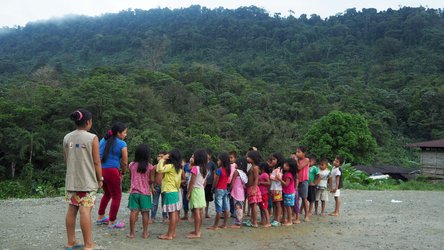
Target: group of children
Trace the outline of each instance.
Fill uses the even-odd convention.
[[[340,167],[343,163],[342,157],[338,156],[334,159],[332,171],[329,170],[329,163],[327,159],[322,159],[316,167],[316,157],[306,158],[306,147],[298,147],[295,154],[286,160],[280,153],[272,153],[266,161],[262,161],[260,153],[254,148],[250,148],[245,157],[237,157],[237,153],[233,151],[220,153],[217,157],[217,165],[212,162],[211,151],[200,149],[196,150],[187,163],[182,157],[179,151],[161,152],[157,157],[158,162],[156,166],[149,164],[150,154],[149,148],[143,143],[136,148],[134,161],[129,164],[131,179],[131,186],[128,207],[130,211],[130,232],[127,237],[134,238],[135,225],[140,211],[142,213],[143,223],[143,238],[149,238],[148,224],[153,223],[156,214],[152,212],[150,221],[149,212],[153,207],[152,194],[156,205],[162,197],[163,218],[169,223],[167,234],[159,235],[159,239],[170,240],[176,238],[176,229],[180,211],[184,207],[185,215],[183,219],[188,219],[188,210],[192,210],[192,219],[194,223],[194,230],[188,234],[186,238],[200,238],[203,217],[209,218],[208,211],[209,203],[214,200],[216,213],[213,225],[207,229],[215,230],[228,228],[228,220],[230,216],[234,218],[234,222],[231,228],[239,228],[243,226],[254,227],[288,226],[300,223],[299,215],[303,210],[305,214],[305,221],[309,221],[314,209],[314,214],[318,214],[318,204],[321,200],[321,207],[320,216],[326,216],[325,207],[330,192],[335,198],[335,211],[329,215],[339,216],[340,196],[340,191],[342,184]],[[249,220],[244,220],[244,214],[251,215]],[[261,221],[257,221],[259,209]],[[160,196],[159,189],[155,185],[160,185]]]

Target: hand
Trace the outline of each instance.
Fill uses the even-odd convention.
[[[330,191],[330,193],[334,193],[338,190],[334,189]]]
[[[97,183],[99,184],[99,188],[102,188],[103,186],[103,180],[101,180]]]
[[[190,159],[190,166],[193,166],[194,164],[194,159],[192,156]]]
[[[188,199],[186,200],[190,200],[191,193],[187,192],[186,198]]]

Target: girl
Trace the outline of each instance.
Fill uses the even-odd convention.
[[[277,177],[282,178],[282,167],[284,162],[284,158],[281,153],[274,153],[271,155],[271,159],[268,164],[273,169],[270,176],[271,182],[270,190],[272,199],[273,207],[273,222],[271,222],[271,226],[280,226],[280,221],[282,214],[282,208],[281,204],[283,199],[282,196],[282,186],[281,182],[277,180]]]
[[[181,166],[182,157],[179,151],[175,149],[173,149],[160,160],[157,166],[156,171],[163,174],[163,177],[161,185],[161,191],[163,195],[162,204],[163,202],[163,211],[168,213],[169,218],[169,222],[168,233],[158,236],[159,239],[166,240],[171,240],[176,237],[176,228],[179,215],[178,215],[182,205],[179,199],[179,190],[181,182],[182,171]]]
[[[63,138],[64,160],[67,167],[65,187],[66,192],[65,197],[68,207],[65,220],[67,233],[67,242],[66,249],[80,248],[91,249],[95,247],[92,238],[91,215],[92,208],[95,202],[97,189],[102,187],[103,181],[99,150],[99,143],[96,135],[88,132],[92,126],[92,113],[82,108],[71,113],[70,117],[74,122],[77,129],[69,133]],[[80,218],[81,229],[84,241],[84,245],[76,242],[75,230],[76,226],[76,218],[79,211],[81,215]],[[102,249],[96,246],[95,249]]]
[[[231,171],[231,166],[228,152],[227,154],[226,152],[219,154],[217,163],[219,167],[216,171],[215,178],[213,184],[213,190],[215,190],[215,202],[216,212],[217,214],[213,226],[207,228],[211,230],[216,230],[220,228],[223,229],[227,228],[227,221],[229,217],[228,196],[228,192],[227,187],[228,181]],[[218,227],[219,220],[224,212],[224,220],[222,225]]]
[[[191,172],[191,176],[188,187],[186,197],[189,201],[189,206],[193,213],[195,230],[188,234],[187,238],[192,239],[201,237],[201,230],[203,215],[203,210],[206,206],[205,195],[204,186],[205,188],[205,178],[207,174],[207,168],[206,168],[208,160],[206,150],[200,149],[195,151],[190,161],[190,166],[192,166]]]
[[[297,162],[291,159],[289,159],[284,162],[283,174],[283,178],[276,177],[281,182],[283,187],[282,191],[284,196],[284,203],[283,203],[286,216],[284,219],[284,226],[288,226],[292,225],[292,213],[293,215],[292,209],[295,203],[295,185],[294,181],[297,173]]]
[[[308,158],[306,158],[306,155],[307,151],[306,147],[301,146],[297,148],[296,153],[297,164],[298,172],[298,181],[299,179],[298,190],[299,198],[302,198],[301,208],[300,209],[302,213],[302,209],[304,210],[305,214],[305,221],[309,221],[308,204],[308,199],[307,201],[308,194],[308,190],[309,182],[308,184],[309,176],[309,170],[310,162]]]
[[[127,128],[123,123],[117,122],[112,127],[104,138],[100,142],[100,154],[104,179],[103,187],[104,191],[104,194],[101,200],[98,212],[98,217],[96,224],[102,225],[103,224],[110,224],[108,228],[122,228],[126,225],[122,222],[119,222],[116,218],[120,205],[122,193],[122,177],[126,170],[128,162],[127,144],[124,140],[127,134]],[[109,217],[105,217],[105,211],[110,200],[111,200],[111,204],[109,212]]]
[[[268,209],[269,196],[268,195],[268,190],[270,186],[270,180],[268,170],[268,164],[265,162],[263,162],[259,164],[259,173],[258,186],[262,196],[262,203],[258,204],[261,210],[261,222],[260,224],[264,227],[271,227],[270,221],[270,217]]]
[[[139,211],[142,213],[143,229],[142,237],[146,240],[149,236],[148,230],[149,218],[149,211],[152,207],[150,184],[154,184],[154,166],[150,164],[150,152],[148,146],[143,143],[136,148],[134,160],[129,166],[129,170],[131,177],[131,183],[130,194],[128,203],[128,207],[130,210],[130,233],[126,236],[132,240],[134,237],[134,228],[138,217]]]
[[[246,174],[247,170],[247,162],[245,158],[242,157],[236,160],[236,170],[233,174],[230,187],[230,193],[234,203],[235,209],[235,213],[236,217],[234,221],[234,225],[231,226],[231,228],[241,228],[243,215],[243,206],[245,198],[245,190],[244,185],[248,182],[248,178]]]
[[[258,151],[250,151],[247,155],[247,161],[252,165],[248,173],[247,193],[248,197],[248,202],[251,208],[251,222],[247,222],[246,225],[248,226],[257,228],[258,226],[256,221],[257,219],[257,214],[256,205],[261,204],[262,202],[262,197],[259,187],[258,189],[259,166],[258,166],[261,160],[261,157]]]

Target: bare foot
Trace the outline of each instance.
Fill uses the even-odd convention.
[[[305,222],[309,222],[310,221],[309,217],[305,217]]]
[[[293,224],[300,224],[301,222],[299,219],[297,220],[293,220]]]
[[[156,222],[153,220],[149,220],[148,224],[149,223],[150,224],[154,224]]]
[[[163,235],[158,236],[158,239],[165,240],[171,240],[174,238],[170,236],[169,236],[165,234]]]
[[[231,225],[230,228],[235,229],[239,229],[242,227],[239,225]]]
[[[271,224],[264,224],[262,227],[266,228],[271,227]]]
[[[339,214],[337,213],[329,213],[329,216],[339,216]]]
[[[196,239],[201,237],[200,234],[190,234],[186,236],[188,239]]]
[[[182,217],[181,220],[183,221],[187,221],[188,219],[188,217]]]
[[[126,237],[130,239],[134,239],[135,235],[134,237],[134,234],[127,234]]]
[[[324,217],[325,215],[326,217],[326,213],[321,213],[320,215]]]
[[[220,228],[216,226],[217,227],[213,226],[210,226],[212,227],[207,227],[208,230],[217,230]]]
[[[194,231],[190,232],[189,231],[188,235],[194,234],[195,236],[196,232]]]
[[[226,225],[222,225],[217,228],[223,229],[227,229],[228,227]]]
[[[142,238],[147,239],[149,238],[150,234],[148,232],[144,232],[142,235]]]
[[[292,222],[290,222],[286,223],[288,222],[281,224],[284,226],[292,226]]]

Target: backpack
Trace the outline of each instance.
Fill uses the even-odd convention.
[[[248,180],[248,177],[245,173],[245,172],[239,169],[237,169],[239,176],[241,179],[242,183],[247,184]]]

